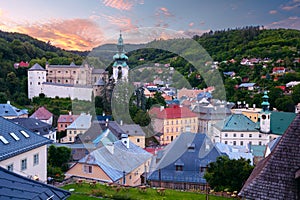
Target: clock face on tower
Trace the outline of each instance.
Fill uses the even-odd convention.
[[[262,115],[262,119],[266,119],[266,115]]]

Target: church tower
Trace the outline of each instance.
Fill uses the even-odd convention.
[[[126,81],[128,81],[128,75],[129,67],[127,64],[128,58],[125,54],[124,45],[122,35],[120,32],[120,36],[118,40],[117,47],[118,51],[113,57],[114,61],[113,68],[113,77],[116,83],[117,82],[120,80]]]
[[[262,105],[262,110],[260,116],[260,131],[264,133],[269,133],[270,131],[270,120],[271,114],[269,110],[269,105],[270,105],[268,101],[269,97],[268,98],[267,92],[264,92],[264,96],[262,97],[263,101],[261,105]]]
[[[34,97],[40,96],[38,95],[41,93],[43,93],[43,83],[46,82],[46,70],[37,63],[36,62],[28,71],[28,98],[31,99]]]

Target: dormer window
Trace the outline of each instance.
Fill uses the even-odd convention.
[[[176,171],[183,171],[183,165],[176,165],[175,168],[176,166]]]
[[[188,152],[195,152],[195,145],[193,142],[192,144],[188,144]]]

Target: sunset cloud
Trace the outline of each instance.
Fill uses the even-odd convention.
[[[286,4],[281,6],[281,9],[286,11],[290,11],[295,9],[300,8],[300,1],[298,0],[294,0]]]
[[[102,17],[107,20],[111,27],[112,26],[117,26],[117,28],[122,30],[124,31],[137,28],[137,26],[133,24],[132,20],[130,18],[123,16],[116,16],[104,15],[103,13]]]
[[[267,28],[281,28],[298,29],[299,31],[300,27],[300,18],[296,16],[293,16],[279,21],[277,21],[265,26]]]
[[[190,25],[188,26],[193,27],[194,26],[194,22],[192,22],[188,24]]]
[[[71,50],[89,50],[101,43],[103,34],[99,26],[92,21],[87,19],[72,19],[68,20],[52,20],[51,22],[40,24],[25,25],[20,25],[14,28],[15,31],[22,33],[27,34],[38,39],[46,42],[49,41],[54,45],[61,48]]]
[[[277,10],[271,10],[270,9],[269,14],[277,14]]]
[[[168,9],[164,7],[161,7],[157,9],[155,15],[158,16],[163,16],[170,17],[174,16]]]
[[[144,1],[142,0],[103,0],[103,4],[106,6],[114,8],[120,10],[131,10],[134,5],[139,4],[144,4]]]

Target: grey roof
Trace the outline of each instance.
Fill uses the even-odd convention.
[[[79,129],[86,130],[90,127],[92,118],[93,117],[89,114],[85,114],[83,113],[79,115],[78,118],[75,119],[73,123],[68,126],[67,129],[74,129],[81,130]]]
[[[199,119],[204,120],[219,120],[223,119],[227,116],[231,114],[231,112],[229,108],[227,108],[224,104],[224,107],[218,106],[208,106],[196,105],[192,110],[193,112],[197,114]]]
[[[98,81],[95,81],[97,82],[93,85],[98,86],[105,86],[105,83],[101,77]]]
[[[123,124],[125,125],[120,125],[120,127],[124,132],[130,136],[145,136],[145,134],[142,128],[140,128],[142,127],[136,124]]]
[[[100,146],[104,146],[108,144],[113,143],[119,140],[118,139],[109,129],[107,129],[101,133],[93,142],[93,144],[94,144],[99,147]]]
[[[36,63],[28,70],[31,71],[47,71],[37,63]]]
[[[161,181],[168,182],[178,182],[193,183],[204,184],[207,182],[203,177],[205,172],[200,172],[200,167],[206,167],[210,163],[216,161],[217,157],[222,156],[222,155],[219,151],[205,134],[196,133],[182,133],[171,143],[158,153],[157,159],[153,161],[150,174],[148,179],[151,181],[159,181],[159,168],[161,172]],[[176,165],[183,165],[183,171],[176,171]],[[194,146],[194,150],[189,150],[188,147],[190,146]]]
[[[273,199],[297,199],[300,197],[296,194],[299,193],[299,177],[296,176],[299,171],[300,162],[300,158],[299,154],[300,150],[300,115],[298,114],[281,138],[281,139],[273,150],[267,157],[257,164],[255,168],[252,172],[239,194],[239,196],[243,197],[247,199],[264,199],[268,200]]]
[[[17,200],[21,199],[36,200],[46,199],[59,200],[65,199],[71,195],[70,192],[60,189],[50,185],[44,184],[40,182],[32,180],[17,174],[9,171],[1,167],[0,168],[0,196],[1,200]]]
[[[223,131],[235,131],[254,132],[258,132],[258,130],[256,128],[256,123],[250,120],[249,118],[242,114],[233,114],[229,116],[223,121],[220,121],[215,124],[215,127]]]
[[[6,117],[11,116],[17,117],[19,116],[28,114],[28,113],[27,109],[19,109],[13,106],[9,103],[5,104],[0,104],[0,116]]]
[[[152,154],[151,154],[134,144],[129,141],[129,149],[124,145],[120,139],[112,144],[114,149],[112,154],[106,146],[101,147],[91,152],[91,153],[80,160],[79,163],[85,163],[98,165],[114,182],[123,177],[123,171],[127,173],[131,172],[151,158]]]
[[[92,71],[92,74],[102,74],[106,71],[103,69],[95,69],[95,67]]]
[[[4,118],[0,117],[0,161],[10,158],[23,153],[42,146],[51,143],[51,140],[50,140],[31,131]],[[14,133],[19,139],[20,140],[15,140],[11,134],[9,133]],[[25,135],[21,133],[21,131],[25,131]]]
[[[49,124],[37,119],[33,118],[17,118],[13,119],[9,119],[16,124],[18,124],[32,131],[32,132],[39,133],[41,135],[45,135],[49,134],[50,131],[55,131],[53,127]]]

